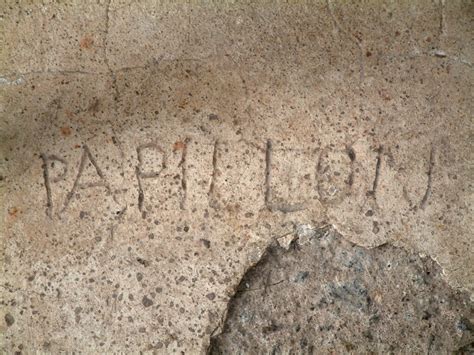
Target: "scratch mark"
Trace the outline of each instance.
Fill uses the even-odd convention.
[[[375,199],[376,195],[376,191],[379,183],[381,166],[382,160],[382,156],[383,148],[381,145],[378,149],[378,152],[376,160],[375,176],[373,182],[372,190],[370,192],[374,197]]]
[[[137,154],[138,164],[135,169],[135,172],[138,183],[138,208],[143,214],[144,194],[141,181],[142,178],[155,178],[159,176],[162,170],[163,170],[167,167],[166,160],[166,156],[163,150],[159,146],[154,143],[149,143],[143,144],[136,148]],[[155,149],[163,155],[162,163],[159,171],[155,171],[147,172],[142,171],[144,163],[143,152],[144,149]]]
[[[215,140],[214,144],[212,160],[212,167],[213,167],[210,186],[209,188],[208,195],[210,207],[214,208],[215,210],[217,207],[217,203],[215,199],[214,192],[215,194],[215,181],[217,177],[217,158],[218,144],[219,144],[218,140]]]
[[[113,90],[114,90],[113,101],[113,106],[117,116],[118,114],[118,108],[117,106],[120,99],[120,93],[118,87],[117,81],[116,72],[112,70],[109,59],[108,54],[108,41],[110,26],[110,10],[111,0],[108,0],[106,4],[105,13],[105,30],[103,44],[103,50],[104,62],[106,66],[108,71],[108,75],[111,77]],[[109,117],[108,121],[113,135],[113,141],[119,150],[121,161],[120,163],[123,176],[125,175],[125,166],[124,168],[125,156],[123,146],[115,131],[113,123]]]
[[[446,25],[445,10],[446,5],[445,0],[440,0],[440,21],[439,28],[440,36],[446,35],[447,29]]]
[[[425,193],[420,203],[420,209],[425,209],[428,200],[431,195],[432,191],[432,187],[433,171],[435,163],[435,150],[432,146],[431,149],[430,154],[429,165],[427,175],[428,177],[427,188]]]
[[[270,211],[271,209],[270,203],[271,199],[271,172],[272,150],[272,142],[271,140],[267,140],[265,156],[265,163],[266,161],[265,170],[265,204]]]
[[[108,70],[109,74],[111,78],[114,91],[114,100],[116,104],[119,99],[119,92],[117,84],[117,80],[115,72],[112,70],[108,56],[108,41],[110,25],[110,10],[111,0],[108,0],[106,4],[105,15],[105,26],[104,41],[103,48],[104,52],[103,54],[104,58],[104,62]]]
[[[186,164],[187,152],[187,147],[191,139],[187,138],[184,141],[184,146],[182,150],[182,154],[181,159],[178,165],[179,166],[181,167],[181,186],[183,191],[182,196],[182,198],[180,202],[180,207],[183,211],[185,209],[185,205],[187,198],[187,168]]]
[[[48,217],[52,217],[53,203],[52,199],[51,184],[49,172],[48,163],[51,160],[55,160],[60,162],[64,165],[64,169],[61,175],[54,178],[52,182],[57,182],[61,180],[66,176],[67,172],[67,162],[63,159],[55,155],[51,155],[47,156],[46,154],[41,154],[41,158],[43,161],[42,167],[43,169],[43,175],[45,182],[45,186],[47,197],[47,206],[46,213]]]
[[[144,194],[141,182],[139,167],[137,166],[135,169],[135,173],[137,178],[138,184],[138,207],[140,212],[144,211],[143,210],[144,196]]]

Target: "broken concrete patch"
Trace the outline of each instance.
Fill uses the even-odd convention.
[[[277,354],[300,353],[308,354],[353,352],[358,353],[442,353],[461,352],[474,341],[474,304],[470,300],[468,294],[457,291],[448,286],[442,276],[439,266],[432,260],[389,245],[366,249],[347,241],[335,231],[321,231],[320,236],[311,238],[311,242],[302,246],[297,238],[288,251],[275,245],[270,247],[260,262],[246,273],[229,305],[228,314],[220,334],[213,336],[209,354],[249,353],[268,353]]]

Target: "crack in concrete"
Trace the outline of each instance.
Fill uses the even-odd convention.
[[[24,83],[23,76],[44,75],[89,75],[93,76],[102,75],[111,75],[111,71],[95,71],[73,70],[45,70],[43,71],[13,72],[5,74],[0,74],[0,85],[8,85],[12,84],[20,85]],[[413,59],[427,57],[435,57],[445,59],[450,62],[461,64],[473,68],[473,62],[461,57],[454,55],[450,55],[446,52],[438,49],[416,53],[405,53],[394,55],[389,55],[383,56],[380,58],[397,59]],[[164,59],[162,54],[159,58],[155,58],[144,65],[122,67],[114,70],[110,69],[114,75],[121,72],[128,72],[136,70],[142,70],[149,69],[161,63],[180,61],[189,62],[202,62],[210,57],[198,58],[186,58]],[[14,77],[17,79],[11,80],[6,79]]]
[[[114,100],[116,104],[120,97],[120,93],[118,88],[116,74],[114,70],[112,70],[108,56],[108,41],[110,25],[110,17],[109,15],[111,0],[108,0],[106,4],[105,15],[105,28],[103,50],[104,62],[108,70],[109,75],[111,76],[114,93]]]
[[[445,0],[440,0],[440,20],[439,29],[440,37],[444,35],[446,35],[447,29],[446,25],[445,10],[446,4]]]

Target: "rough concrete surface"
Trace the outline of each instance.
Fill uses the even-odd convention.
[[[255,267],[245,275],[230,305],[223,332],[212,339],[210,354],[227,354],[250,353],[294,354],[343,353],[432,353],[466,351],[474,344],[474,309],[468,297],[452,290],[442,278],[438,267],[431,258],[423,258],[387,244],[373,249],[359,247],[345,240],[332,231],[314,231],[306,245],[300,245],[298,238],[287,251],[274,245]]]
[[[251,328],[255,337],[244,337],[235,306],[261,308],[257,324],[269,324],[267,306],[257,297],[245,305],[236,290],[273,243],[291,244],[294,237],[311,239],[314,228],[328,228],[341,234],[331,245],[338,260],[325,259],[336,272],[332,273],[307,256],[288,264],[281,273],[289,276],[301,271],[325,284],[267,289],[270,298],[279,296],[312,307],[324,297],[333,301],[327,308],[314,308],[321,318],[305,324],[310,313],[286,303],[272,310],[281,339],[280,350],[318,349],[321,336],[308,326],[328,326],[324,351],[361,349],[383,351],[416,352],[467,350],[472,339],[472,301],[474,297],[473,188],[473,106],[474,6],[472,1],[364,1],[266,2],[68,1],[5,1],[0,4],[0,189],[2,261],[0,345],[3,352],[34,351],[201,353],[220,350],[210,343],[270,353],[276,345],[262,328]],[[355,251],[362,253],[366,271],[357,276],[344,269]],[[309,240],[300,255],[328,255]],[[307,342],[293,332],[298,323],[307,334]],[[371,328],[371,317],[378,315],[385,320]],[[397,266],[389,273],[383,266],[392,259]],[[434,274],[420,284],[412,280],[425,280],[424,269]],[[252,280],[259,283],[266,275],[254,275]],[[414,302],[418,294],[427,307]],[[358,293],[372,297],[367,304]],[[401,288],[393,292],[398,275]],[[399,315],[386,317],[391,308]],[[284,319],[287,309],[295,315]]]

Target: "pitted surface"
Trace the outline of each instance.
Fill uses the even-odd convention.
[[[370,2],[361,4],[332,1],[304,4],[236,3],[216,4],[160,3],[152,1],[99,1],[94,3],[8,2],[1,6],[0,112],[0,169],[2,265],[2,345],[5,351],[112,351],[206,352],[211,336],[219,332],[229,302],[246,271],[258,261],[272,240],[289,238],[296,225],[333,225],[348,241],[367,248],[389,243],[432,258],[439,264],[449,287],[474,292],[472,225],[472,62],[473,50],[472,3],[460,1],[419,1],[402,3]]]
[[[407,351],[419,353],[456,352],[462,353],[471,347],[474,339],[473,314],[474,306],[467,294],[454,291],[443,280],[439,268],[431,259],[408,253],[402,249],[387,245],[368,250],[348,242],[332,230],[315,230],[313,235],[303,244],[296,238],[287,250],[277,246],[271,246],[260,262],[245,275],[238,288],[235,297],[229,304],[229,309],[222,333],[212,338],[210,354],[265,353],[279,354],[298,353],[312,354],[353,352],[358,353],[403,353]]]

